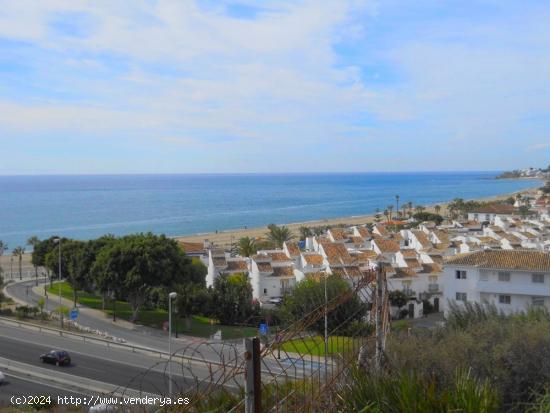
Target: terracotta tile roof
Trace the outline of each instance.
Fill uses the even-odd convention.
[[[440,263],[424,263],[426,264],[422,264],[422,273],[426,273],[430,274],[437,273],[442,273],[443,269]]]
[[[365,227],[357,227],[357,229],[361,237],[362,236],[364,238],[369,238],[371,235],[370,231]]]
[[[519,245],[521,244],[521,240],[517,237],[511,234],[507,233],[502,233],[501,236],[506,239],[513,245]]]
[[[331,268],[331,270],[333,274],[342,278],[351,277],[361,277],[363,274],[357,266],[347,266],[345,267]]]
[[[484,250],[475,252],[457,255],[446,260],[445,264],[450,265],[472,266],[482,268],[489,268],[533,271],[550,271],[550,253],[530,250]]]
[[[502,228],[495,225],[490,225],[489,227],[492,231],[496,233],[500,233],[504,232]]]
[[[442,265],[444,262],[444,260],[442,256],[430,256],[430,257],[434,263]]]
[[[399,252],[400,249],[399,244],[392,240],[379,239],[375,239],[374,242],[378,248],[379,248],[382,253],[394,253]]]
[[[351,256],[360,262],[364,262],[377,256],[376,252],[371,250],[360,250],[362,251],[355,252],[350,254]]]
[[[354,244],[359,245],[363,244],[365,243],[365,239],[363,237],[357,236],[351,236],[350,239]]]
[[[489,236],[477,236],[476,238],[480,240],[481,243],[486,244],[499,244],[500,242],[494,238]]]
[[[280,252],[271,252],[267,254],[270,255],[273,261],[290,261],[291,259],[282,251]]]
[[[204,243],[201,243],[188,242],[182,241],[178,241],[179,244],[182,249],[187,253],[205,253]]]
[[[443,243],[449,243],[449,235],[446,231],[440,230],[434,230],[433,232],[438,239]]]
[[[352,258],[344,245],[339,243],[331,243],[329,244],[324,244],[322,247],[327,257],[329,264],[334,265],[338,265],[342,263],[347,264],[352,262]]]
[[[334,240],[344,240],[349,238],[349,237],[343,229],[339,228],[332,228],[328,230],[332,236]]]
[[[248,271],[248,267],[246,261],[244,260],[228,260],[227,262],[227,266],[226,270],[229,271]]]
[[[400,251],[405,258],[416,258],[417,256],[417,251],[413,249],[401,249]]]
[[[269,273],[273,272],[273,267],[272,269],[271,263],[267,262],[258,262],[256,263],[260,272],[269,272]]]
[[[389,231],[386,228],[386,227],[380,224],[377,224],[375,227],[382,236],[387,236],[389,235]]]
[[[393,241],[399,242],[404,240],[403,236],[399,233],[391,233],[390,235],[390,239],[395,240]]]
[[[426,234],[422,231],[416,230],[412,230],[414,231],[411,231],[414,235],[423,248],[428,248],[432,247],[432,243],[429,240]]]
[[[298,244],[295,242],[285,242],[285,244],[290,255],[295,257],[296,256],[300,255],[300,250]]]
[[[405,261],[408,267],[409,268],[414,269],[418,269],[422,267],[422,265],[418,260],[417,258],[405,258]]]
[[[490,205],[483,206],[475,209],[470,212],[472,213],[495,214],[509,214],[509,215],[513,214],[518,210],[514,206],[506,204],[488,204]]]
[[[323,256],[320,254],[303,254],[303,256],[307,264],[315,266],[319,266],[323,264]]]
[[[273,267],[273,276],[294,276],[294,273],[293,266],[283,266],[279,267]]]
[[[390,278],[399,278],[418,277],[417,272],[412,269],[408,268],[393,268],[395,274]]]
[[[529,232],[523,231],[521,231],[520,234],[522,234],[524,236],[529,239],[535,239],[536,237],[535,235]]]

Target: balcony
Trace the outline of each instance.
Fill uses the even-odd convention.
[[[429,284],[428,287],[428,292],[433,294],[441,292],[440,291],[439,284]]]

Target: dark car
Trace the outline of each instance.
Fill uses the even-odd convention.
[[[64,365],[68,365],[71,363],[71,359],[69,355],[66,351],[58,350],[51,350],[51,351],[40,356],[43,363],[49,363],[54,364],[58,366]]]

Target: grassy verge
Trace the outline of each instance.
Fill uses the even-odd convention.
[[[297,339],[283,343],[281,346],[281,350],[288,352],[318,356],[322,356],[325,354],[324,341],[323,337],[318,336],[299,339]],[[354,346],[359,344],[355,343],[353,338],[341,336],[330,336],[328,342],[328,354],[342,353],[342,352],[350,350]]]
[[[228,326],[218,324],[216,321],[202,316],[194,316],[188,321],[180,319],[175,316],[173,320],[173,329],[179,333],[200,337],[207,338],[221,329],[223,339],[232,339],[253,336],[257,333],[257,329],[250,327]],[[139,311],[137,323],[155,328],[162,329],[164,324],[168,319],[168,312],[163,309],[144,309]],[[104,310],[101,296],[79,290],[78,295],[78,303],[91,308],[104,311],[109,316],[113,316],[112,301],[108,299]],[[116,301],[116,317],[126,320],[129,320],[132,314],[131,306],[126,301]],[[71,287],[68,283],[64,282],[61,285],[61,296],[69,300],[73,301],[73,291]],[[47,287],[48,294],[57,296],[59,292],[59,284],[55,283],[52,287]]]

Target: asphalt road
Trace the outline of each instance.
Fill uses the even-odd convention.
[[[0,386],[0,407],[14,406],[11,402],[12,396],[27,396],[50,395],[54,398],[67,396],[82,397],[85,395],[56,387],[38,383],[26,378],[22,378],[11,375],[5,374],[6,378],[6,382]]]
[[[114,349],[104,346],[17,328],[0,325],[0,356],[8,359],[51,370],[54,375],[57,371],[119,386],[121,391],[126,388],[162,395],[167,394],[168,378],[166,373],[167,361],[125,350]],[[208,367],[200,363],[190,365],[172,362],[172,368],[174,387],[174,391],[186,389],[192,381],[191,369],[195,377],[202,378],[209,377]],[[69,352],[73,362],[71,366],[58,367],[54,365],[40,363],[39,356],[52,349],[63,349]]]

